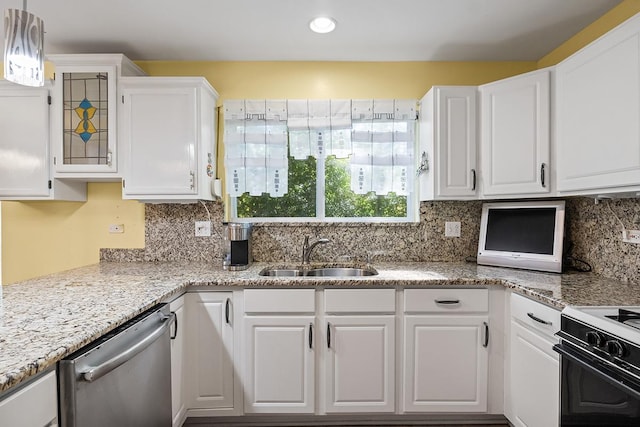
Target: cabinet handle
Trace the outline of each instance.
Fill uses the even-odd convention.
[[[536,316],[532,313],[528,312],[527,315],[528,317],[537,322],[546,325],[552,325],[552,322],[544,320]]]
[[[230,299],[228,298],[226,299],[225,308],[225,320],[228,325],[230,322]]]
[[[476,171],[475,169],[471,169],[472,177],[472,190],[475,191],[476,189]]]
[[[190,188],[192,191],[195,187],[195,175],[193,171],[191,171],[190,174]]]
[[[489,341],[489,326],[487,322],[483,322],[484,330],[484,336],[483,343],[483,347],[488,347]]]
[[[110,168],[112,165],[112,152],[110,149],[107,154],[107,164]]]
[[[171,315],[173,319],[174,327],[174,331],[172,335],[170,335],[170,339],[172,340],[176,339],[178,331],[178,318],[176,312],[172,311],[171,314]]]
[[[546,187],[545,180],[545,173],[546,165],[547,164],[543,163],[541,165],[541,170],[540,174],[541,182],[542,187],[544,188]]]
[[[309,328],[308,341],[309,349],[313,349],[313,323],[311,323],[309,324]]]
[[[444,305],[453,305],[460,304],[460,300],[456,299],[449,300],[445,299],[436,299],[433,301],[437,304]]]
[[[331,346],[331,325],[328,321],[327,326],[327,346],[330,350]]]

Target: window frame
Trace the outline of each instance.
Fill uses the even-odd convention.
[[[262,217],[240,218],[237,215],[237,197],[232,196],[228,196],[230,209],[229,213],[231,220],[235,222],[258,223],[368,223],[403,224],[414,224],[418,222],[419,214],[419,203],[417,200],[418,192],[417,190],[418,180],[414,178],[413,186],[413,190],[407,194],[407,217],[325,217],[325,172],[326,156],[320,156],[316,158],[316,217]],[[417,138],[414,142],[414,160],[418,143]]]

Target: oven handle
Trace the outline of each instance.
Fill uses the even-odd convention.
[[[553,346],[554,350],[559,353],[562,357],[566,357],[570,361],[577,364],[582,368],[599,377],[632,396],[637,400],[640,400],[640,392],[630,387],[619,380],[596,368],[569,350],[568,350],[561,344],[557,344]]]
[[[163,334],[170,323],[166,321],[175,317],[175,312],[170,315],[166,315],[160,314],[160,325],[137,343],[126,350],[114,356],[108,360],[98,365],[80,373],[80,378],[88,382],[94,381],[112,371],[134,357],[148,347],[158,338]]]

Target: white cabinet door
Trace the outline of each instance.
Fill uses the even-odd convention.
[[[59,200],[86,201],[86,184],[82,182],[66,181],[52,179],[51,174],[52,161],[50,151],[49,119],[50,119],[49,89],[48,85],[43,88],[27,88],[0,79],[0,128],[2,135],[0,139],[0,200]]]
[[[39,198],[45,198],[50,195],[49,121],[49,105],[48,100],[49,92],[48,88],[27,88],[3,81],[0,85],[0,127],[2,134],[0,141],[0,197],[29,196]]]
[[[186,345],[187,363],[187,405],[189,409],[214,409],[223,411],[232,411],[234,407],[234,332],[232,314],[232,292],[198,292],[185,294],[185,299],[187,315],[187,341]]]
[[[610,189],[615,191],[624,190],[628,186],[640,186],[640,59],[640,17],[635,17],[613,30],[567,59],[557,66],[557,112],[556,119],[557,135],[558,190],[564,192],[592,190],[593,195]]]
[[[204,79],[184,78],[137,77],[121,79],[122,99],[122,138],[126,153],[123,187],[123,198],[130,199],[168,201],[195,200],[201,199],[212,200],[211,183],[215,173],[215,97],[213,91]]]
[[[477,174],[476,157],[476,110],[477,86],[438,86],[431,89],[421,101],[420,122],[420,139],[419,162],[423,162],[428,169],[421,172],[419,180],[420,186],[420,200],[457,199],[476,199]]]
[[[510,336],[510,385],[509,396],[511,401],[509,419],[517,427],[547,427],[558,426],[559,420],[559,398],[560,380],[558,355],[551,349],[554,343],[533,332],[512,320]]]
[[[186,418],[185,391],[185,335],[185,314],[184,303],[185,297],[183,295],[170,303],[170,310],[175,316],[175,321],[171,331],[171,373],[172,395],[172,414],[174,427],[180,427]]]
[[[487,381],[488,359],[486,316],[442,316],[406,315],[404,321],[404,336],[405,344],[403,382],[403,399],[405,412],[484,412],[487,408]]]
[[[326,390],[326,413],[362,412],[394,412],[395,405],[395,315],[375,315],[373,316],[326,316],[325,368],[326,372],[325,384]]]
[[[538,195],[550,192],[550,70],[540,70],[481,86],[481,167],[483,194],[487,196],[507,196]]]
[[[245,370],[244,375],[245,413],[314,413],[315,405],[315,354],[314,332],[315,316],[244,316],[245,348]]]

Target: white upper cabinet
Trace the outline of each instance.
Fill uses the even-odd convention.
[[[420,148],[418,154],[419,172],[420,200],[473,199],[477,198],[476,134],[477,108],[477,86],[435,86],[421,100],[419,128],[420,136]]]
[[[123,198],[154,202],[184,202],[202,200],[212,200],[212,182],[215,177],[216,139],[216,103],[218,95],[203,77],[132,77],[121,79],[120,86],[122,94],[121,134],[125,155],[125,161],[123,181]]]
[[[51,123],[52,151],[55,177],[91,180],[118,180],[122,175],[118,153],[117,122],[117,82],[121,76],[145,75],[143,71],[122,54],[76,54],[72,55],[49,55],[47,59],[54,64],[55,70]]]
[[[544,69],[484,85],[480,87],[481,104],[481,170],[483,195],[488,198],[497,197],[516,197],[545,195],[550,193],[551,183],[550,169],[550,70]]]
[[[25,87],[3,80],[0,83],[0,127],[2,135],[0,139],[0,199],[9,200],[71,200],[82,201],[86,200],[86,183],[72,183],[59,181],[52,178],[49,136],[49,105],[50,87],[38,88]]]
[[[558,174],[558,190],[564,194],[595,194],[611,192],[638,192],[640,188],[640,16],[636,16],[603,36],[559,64],[556,71],[557,91],[556,129]]]

